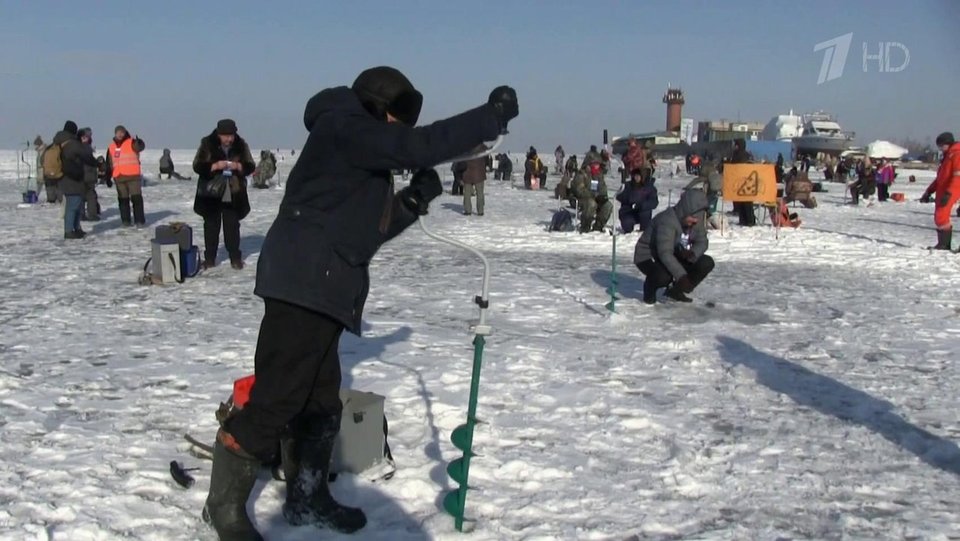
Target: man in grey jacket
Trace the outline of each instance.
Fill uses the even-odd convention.
[[[704,224],[708,203],[706,192],[699,190],[687,190],[682,195],[675,206],[659,213],[638,241],[635,250],[634,261],[640,271],[646,276],[643,289],[644,303],[655,304],[657,289],[668,286],[666,294],[669,298],[682,302],[693,302],[687,295],[714,269],[714,260],[705,254],[708,247],[707,231]]]

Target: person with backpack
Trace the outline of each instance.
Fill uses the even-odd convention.
[[[369,266],[378,249],[426,214],[431,202],[444,192],[435,167],[506,131],[507,123],[519,114],[515,90],[505,86],[492,90],[485,104],[451,118],[416,128],[423,97],[403,74],[394,68],[378,67],[363,71],[350,87],[327,88],[310,98],[303,120],[309,134],[298,161],[289,176],[279,211],[263,242],[257,270],[255,294],[264,299],[265,308],[255,355],[255,379],[248,403],[233,416],[225,420],[217,436],[206,513],[221,539],[261,540],[247,514],[246,505],[263,462],[273,459],[279,445],[284,457],[287,487],[282,516],[292,525],[319,525],[337,533],[355,533],[367,524],[364,511],[339,504],[331,494],[327,482],[343,407],[338,396],[342,377],[337,345],[344,330],[359,335],[369,284]],[[391,168],[418,168],[408,186],[394,193]]]
[[[64,201],[63,195],[58,185],[63,177],[62,150],[62,145],[67,141],[65,140],[61,143],[52,143],[45,147],[39,158],[44,187],[46,192],[47,202],[59,204]],[[76,129],[74,126],[74,136]]]
[[[140,154],[145,148],[145,142],[138,137],[132,139],[125,126],[119,125],[114,129],[115,136],[108,149],[107,160],[111,169],[118,196],[119,210],[123,226],[135,225],[139,227],[145,225],[145,217],[144,204],[142,193],[142,174],[140,158]],[[131,205],[133,212],[131,221]]]
[[[636,244],[633,262],[645,277],[643,292],[643,303],[654,305],[659,288],[667,287],[666,296],[680,302],[693,302],[686,295],[694,290],[714,268],[714,260],[705,253],[708,248],[707,232],[704,222],[708,204],[707,194],[703,190],[691,189],[683,192],[676,205],[657,214]]]
[[[233,268],[240,271],[244,266],[240,245],[240,223],[251,211],[246,184],[246,177],[252,173],[256,167],[246,141],[238,135],[236,123],[230,119],[222,119],[217,124],[216,129],[202,140],[193,161],[193,169],[198,175],[198,185],[193,210],[204,219],[204,260],[201,266],[206,269],[215,267],[222,224],[224,242]],[[210,190],[211,183],[221,184],[218,190]]]
[[[532,189],[533,184],[531,179],[537,178],[539,182],[543,175],[542,174],[543,165],[534,147],[531,146],[526,156],[524,178],[524,184],[526,189]],[[545,187],[541,185],[537,189],[542,189]]]
[[[60,160],[62,173],[58,185],[60,191],[63,195],[65,202],[64,225],[64,239],[82,239],[86,234],[81,228],[80,223],[82,208],[86,186],[84,181],[85,175],[85,167],[97,168],[98,164],[92,153],[92,149],[82,144],[78,136],[78,126],[72,121],[66,121],[64,129],[56,134],[53,140],[53,146]]]

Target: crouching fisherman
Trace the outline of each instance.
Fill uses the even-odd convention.
[[[657,290],[662,287],[668,287],[666,294],[669,298],[682,302],[693,302],[686,294],[692,292],[714,268],[714,260],[705,253],[708,247],[707,231],[704,224],[708,203],[707,195],[701,190],[686,190],[675,206],[658,213],[636,244],[634,259],[635,264],[644,275],[643,299],[646,304],[655,304]]]

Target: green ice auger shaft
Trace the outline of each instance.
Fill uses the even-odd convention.
[[[473,455],[472,448],[474,430],[477,420],[476,415],[483,350],[485,343],[484,336],[490,333],[491,329],[485,320],[488,303],[490,267],[487,259],[482,253],[470,246],[455,240],[438,235],[429,230],[421,216],[419,223],[425,234],[434,239],[469,251],[482,260],[484,270],[481,295],[474,299],[479,308],[479,320],[474,329],[474,356],[467,419],[466,423],[453,430],[451,440],[457,448],[463,451],[463,456],[451,462],[447,468],[448,475],[458,484],[458,488],[448,493],[443,500],[444,509],[455,518],[455,526],[458,531],[463,531],[466,497],[468,488],[470,460]]]
[[[443,508],[455,518],[455,528],[463,533],[466,498],[468,488],[470,459],[474,456],[472,448],[474,429],[477,422],[476,413],[478,400],[480,376],[485,338],[492,330],[486,322],[486,311],[488,307],[490,268],[489,262],[483,254],[474,248],[456,240],[438,235],[430,230],[421,216],[419,220],[420,227],[427,236],[441,242],[467,250],[479,258],[483,265],[482,294],[474,298],[474,302],[479,306],[479,319],[474,328],[474,355],[467,418],[466,422],[453,430],[451,440],[457,448],[463,451],[463,456],[450,462],[446,471],[459,486],[447,494],[443,500]],[[486,152],[489,152],[496,148],[496,144]],[[502,136],[498,139],[497,144],[502,140]]]

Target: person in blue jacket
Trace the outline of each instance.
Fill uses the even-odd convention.
[[[659,204],[659,199],[651,169],[634,168],[631,172],[631,178],[616,196],[621,205],[619,212],[621,227],[624,233],[630,233],[637,227],[641,232],[646,230],[652,218],[652,214]]]

